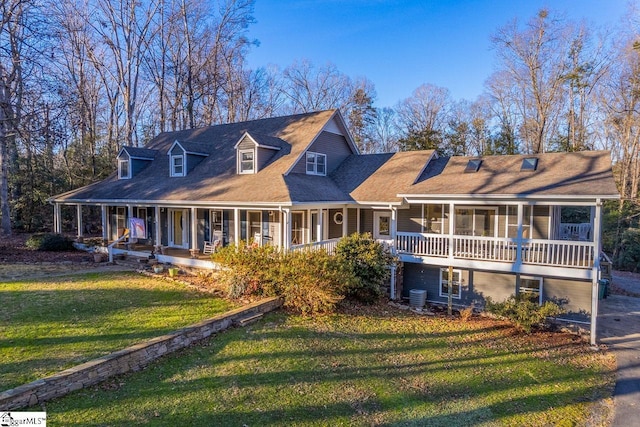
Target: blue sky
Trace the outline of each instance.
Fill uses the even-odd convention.
[[[399,101],[411,95],[412,91],[424,82],[448,88],[453,98],[473,100],[482,93],[484,82],[494,68],[494,54],[491,50],[490,36],[500,27],[514,19],[527,22],[542,7],[564,14],[568,19],[578,21],[585,20],[593,29],[608,24],[617,25],[627,9],[627,0],[460,0],[456,1],[438,0],[408,1],[390,0],[256,0],[254,15],[257,22],[250,27],[248,35],[261,43],[249,54],[249,64],[254,68],[274,63],[283,68],[297,60],[308,59],[317,66],[333,63],[342,72],[352,77],[365,76],[375,84],[377,94],[376,107],[393,106]]]

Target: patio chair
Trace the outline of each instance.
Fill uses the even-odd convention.
[[[212,242],[210,241],[205,241],[204,243],[203,254],[212,254],[216,252],[221,246],[221,242],[218,238]]]

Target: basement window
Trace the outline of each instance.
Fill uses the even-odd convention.
[[[466,167],[464,171],[466,173],[474,173],[478,171],[482,163],[482,159],[470,159],[468,162]]]
[[[524,158],[522,162],[521,169],[521,171],[533,171],[537,170],[538,158],[534,157],[529,157],[531,158]]]

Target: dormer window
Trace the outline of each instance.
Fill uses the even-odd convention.
[[[255,173],[254,150],[239,150],[239,162],[238,169],[240,174],[251,174]]]
[[[309,175],[326,175],[326,154],[317,153],[311,152],[306,152],[306,173]]]
[[[121,179],[129,179],[131,178],[130,167],[130,163],[129,159],[124,159],[124,158],[118,160],[118,178]]]
[[[171,155],[170,165],[171,167],[171,177],[180,177],[185,176],[184,171],[185,170],[184,165],[184,155]]]

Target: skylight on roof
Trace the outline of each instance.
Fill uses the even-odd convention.
[[[482,159],[470,159],[468,162],[466,167],[464,171],[466,173],[473,173],[478,171],[482,163]]]
[[[533,171],[537,170],[538,158],[534,157],[528,157],[530,158],[525,158],[523,159],[521,167],[521,171]]]

